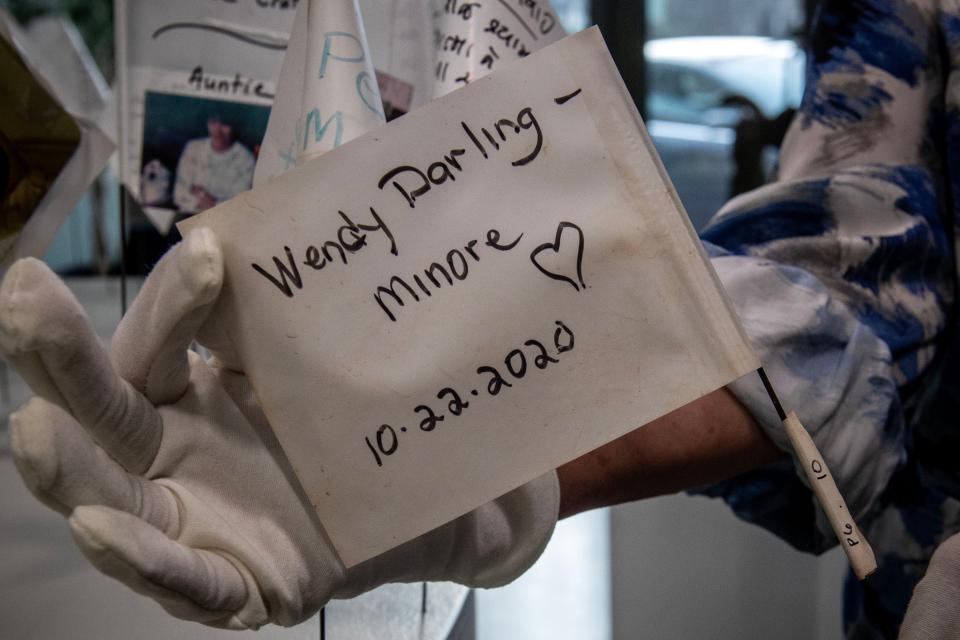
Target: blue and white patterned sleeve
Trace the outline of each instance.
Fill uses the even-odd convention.
[[[937,353],[937,344],[947,328],[953,297],[953,251],[943,153],[945,135],[943,62],[936,53],[941,45],[938,1],[829,0],[823,4],[812,36],[806,94],[782,147],[778,181],[730,201],[701,235],[714,264],[770,377],[787,407],[797,412],[826,459],[854,515],[863,523],[876,515],[892,477],[907,462],[911,439],[909,412],[904,409]],[[741,517],[769,528],[798,548],[821,553],[836,541],[799,473],[785,461],[701,491],[725,499]],[[777,445],[789,452],[789,443],[757,376],[748,376],[731,387]]]

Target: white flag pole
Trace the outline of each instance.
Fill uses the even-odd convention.
[[[849,560],[852,570],[859,580],[863,580],[878,569],[874,553],[868,542],[859,529],[842,496],[826,463],[809,434],[801,423],[795,412],[786,413],[762,366],[757,372],[785,428],[795,454],[805,472],[808,482],[825,513],[832,528]]]

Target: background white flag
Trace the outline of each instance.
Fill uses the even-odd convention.
[[[0,103],[0,277],[13,262],[22,257],[43,255],[63,221],[106,165],[114,149],[113,142],[100,126],[106,102],[104,95],[84,95],[84,90],[96,84],[94,76],[98,71],[80,64],[70,45],[55,37],[50,40],[31,38],[0,8],[0,95],[12,97]],[[59,82],[58,67],[69,69],[73,75],[70,82]],[[50,59],[55,52],[61,59]]]
[[[357,0],[306,0],[299,3],[277,86],[277,95],[270,116],[255,174],[254,184],[259,184],[310,158],[316,157],[351,140],[385,122],[381,98]]]
[[[469,0],[431,0],[433,4],[435,54],[433,96],[438,97],[478,79],[506,63],[526,56],[564,37],[565,32],[548,0],[490,0],[482,3]]]

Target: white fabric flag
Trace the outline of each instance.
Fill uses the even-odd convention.
[[[73,64],[74,59],[44,60],[54,50],[74,54],[70,44],[55,38],[52,46],[39,46],[0,9],[0,95],[17,99],[0,99],[0,277],[15,260],[28,256],[42,257],[66,217],[106,165],[114,147],[112,140],[100,127],[105,103],[80,94],[81,88],[97,82],[92,76],[97,70]],[[69,67],[75,76],[70,83],[57,82],[58,76],[54,71],[57,64]]]
[[[483,3],[470,0],[361,0],[360,4],[372,56],[376,66],[382,96],[389,112],[407,112],[483,76],[491,71],[560,39],[565,34],[555,12],[547,0],[492,0]],[[392,87],[404,90],[399,100],[394,98]]]
[[[109,119],[109,107],[112,97],[109,87],[75,25],[67,17],[50,15],[32,20],[25,28],[31,43],[35,64],[63,96],[66,108],[73,113],[82,115],[85,119],[97,122],[101,130],[115,137],[116,123]]]
[[[349,567],[413,538],[760,367],[655,153],[634,105],[596,28],[559,42],[297,168],[181,226],[212,228],[222,241],[228,278],[216,313],[237,350],[271,424],[343,562]]]
[[[349,141],[385,122],[381,98],[357,0],[307,0],[299,4],[277,87],[277,97],[272,109],[253,183],[260,184],[307,159],[316,157]]]
[[[439,97],[478,79],[510,61],[524,57],[564,37],[565,32],[548,0],[488,0],[482,3],[471,0],[431,0],[434,8],[434,36],[435,52],[433,97]]]

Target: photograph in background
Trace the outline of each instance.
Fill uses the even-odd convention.
[[[145,98],[142,152],[140,166],[140,191],[143,207],[171,210],[182,216],[200,212],[251,188],[255,163],[270,113],[269,107],[246,103],[216,100],[149,91]]]
[[[238,105],[230,114],[243,113],[245,104],[270,108],[296,4],[244,1],[232,2],[197,2],[193,0],[117,0],[114,5],[121,180],[128,194],[127,255],[128,273],[145,273],[179,236],[172,227],[181,210],[200,210],[218,197],[206,198],[198,189],[193,198],[184,196],[178,207],[173,186],[180,152],[189,140],[209,137],[206,118],[199,106],[184,106],[186,113],[178,113],[179,105],[172,107],[152,124],[147,119],[165,107],[146,103],[150,95],[161,94],[193,97],[197,103],[185,99],[180,105],[199,105],[205,100]],[[244,145],[249,152],[261,141],[264,128],[252,133],[244,132]],[[142,199],[139,189],[143,180],[155,192]],[[246,163],[246,157],[238,147],[235,154],[238,166]],[[154,125],[164,124],[166,131],[154,130]],[[155,135],[154,140],[144,140],[143,134]],[[163,180],[170,179],[169,194]],[[149,144],[160,148],[147,150]]]

